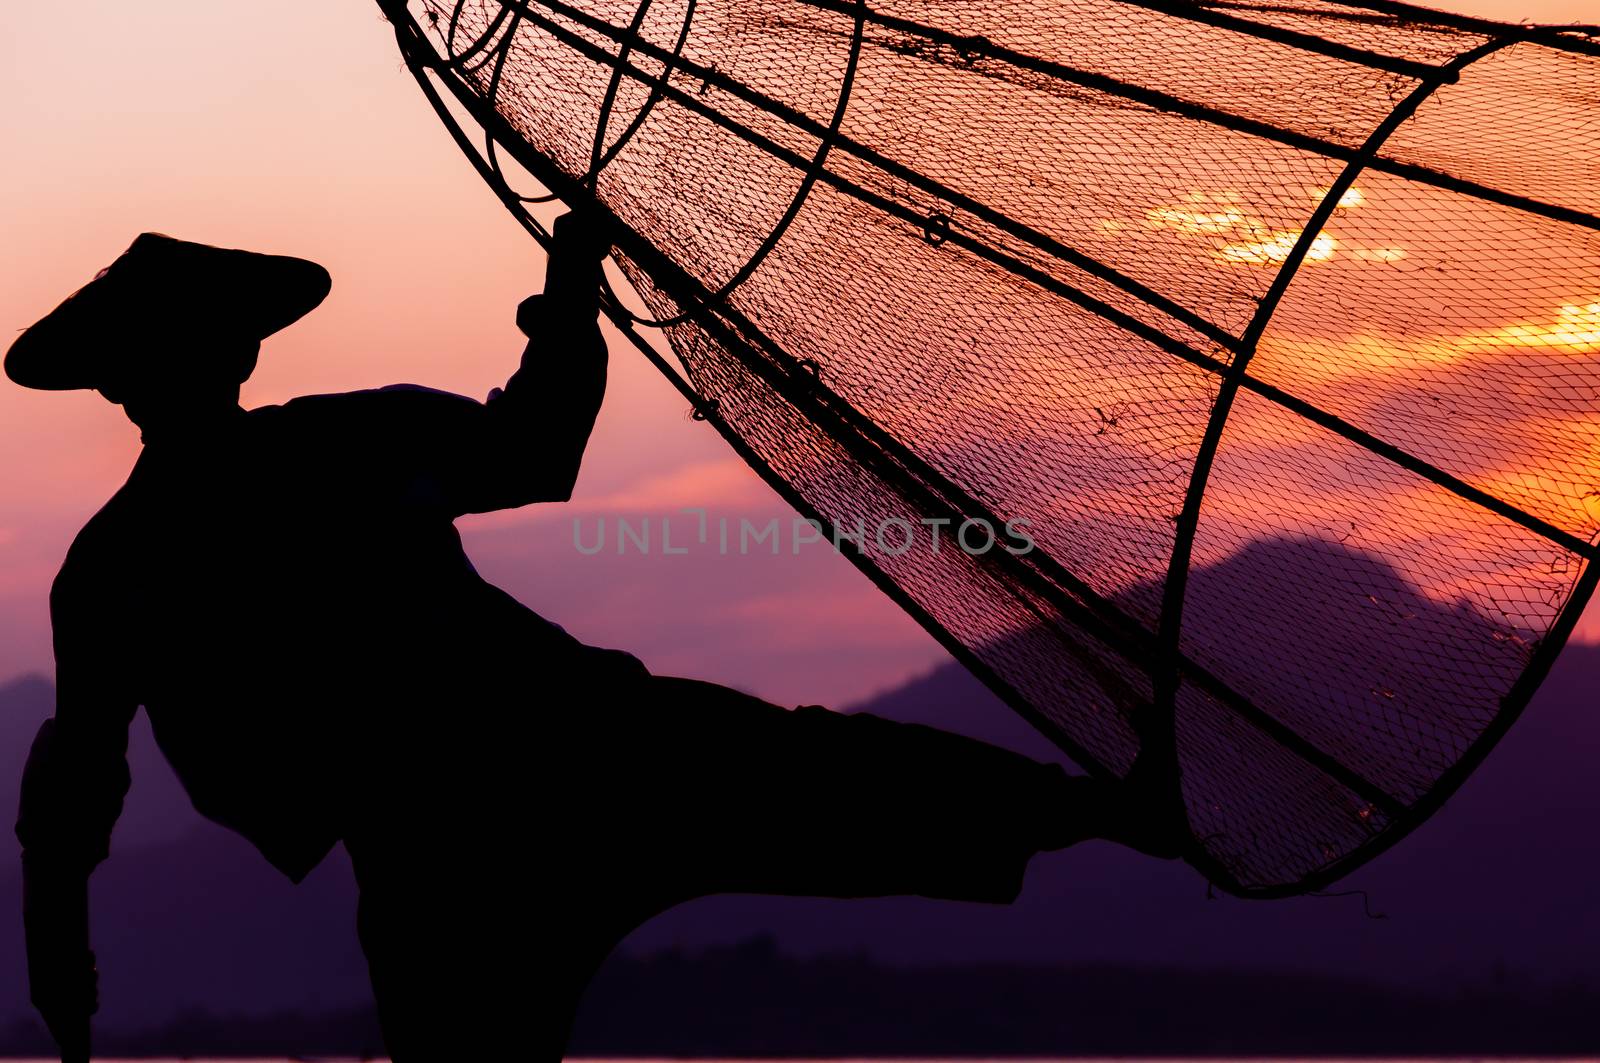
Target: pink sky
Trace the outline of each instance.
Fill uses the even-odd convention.
[[[543,257],[460,157],[404,70],[375,5],[359,0],[292,0],[267,7],[184,0],[138,5],[99,0],[69,5],[22,4],[9,11],[0,57],[6,193],[0,206],[0,326],[7,334],[32,322],[119,252],[139,230],[156,230],[211,243],[303,255],[327,265],[336,281],[324,308],[267,345],[244,404],[273,403],[297,394],[410,381],[480,395],[513,371],[521,346],[511,318],[517,302],[540,285]],[[610,393],[572,510],[523,511],[464,522],[469,547],[486,575],[588,641],[633,648],[655,669],[722,679],[782,701],[845,702],[902,680],[945,659],[939,647],[842,560],[819,548],[774,556],[582,556],[572,546],[571,516],[580,515],[590,536],[600,515],[673,512],[685,505],[758,522],[788,513],[707,427],[687,418],[683,400],[626,343],[616,342]],[[50,580],[76,529],[122,481],[138,449],[137,433],[118,410],[91,393],[33,394],[4,383],[0,402],[0,678],[50,668],[45,598]],[[1570,21],[1594,17],[1592,0],[1457,0],[1455,10],[1501,18]],[[1600,640],[1600,613],[1590,610],[1583,635]],[[693,517],[679,515],[673,534],[693,529]]]

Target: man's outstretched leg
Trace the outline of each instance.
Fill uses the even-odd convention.
[[[1015,899],[1032,854],[1102,837],[1162,856],[1176,855],[1176,832],[1156,822],[1154,804],[1122,783],[1087,778],[963,736],[865,714],[842,714],[813,705],[789,710],[712,683],[653,676],[643,683],[638,704],[621,714],[634,734],[628,745],[645,756],[626,769],[654,795],[649,807],[631,809],[637,843],[680,896],[735,892],[847,897],[900,894],[1003,903]]]
[[[397,1063],[459,1058],[464,1045],[485,1056],[520,1050],[537,1059],[557,1060],[584,984],[615,944],[650,916],[700,895],[735,892],[838,897],[909,895],[1000,903],[1016,898],[1031,855],[1099,836],[1156,849],[1142,810],[1121,784],[1067,775],[1061,768],[934,728],[808,706],[791,711],[714,683],[652,676],[625,654],[595,655],[596,668],[564,676],[530,710],[497,718],[451,772],[434,769],[406,783],[376,788],[373,807],[347,839],[361,888],[361,926],[387,1042]]]

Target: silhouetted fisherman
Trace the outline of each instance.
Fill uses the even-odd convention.
[[[1114,787],[929,728],[807,707],[790,711],[713,684],[653,676],[631,655],[587,646],[478,577],[452,523],[458,515],[568,499],[605,387],[606,354],[596,317],[602,236],[562,219],[545,292],[518,308],[529,344],[517,374],[484,402],[413,386],[307,397],[244,412],[236,401],[263,339],[318,306],[330,288],[328,273],[313,263],[142,235],[108,269],[15,341],[4,366],[15,382],[40,389],[91,388],[124,407],[146,444],[127,482],[77,536],[51,592],[59,703],[27,760],[17,832],[24,846],[25,912],[32,997],[68,1059],[86,1059],[96,980],[87,932],[87,876],[103,859],[130,780],[125,754],[130,718],[145,705],[157,740],[201,814],[248,837],[273,865],[298,882],[342,839],[360,882],[359,924],[386,1040],[396,1060],[464,1060],[506,1053],[557,1060],[583,985],[614,944],[648,917],[687,899],[723,891],[849,897],[902,894],[1006,903],[1017,894],[1030,855],[1098,835],[1161,851]]]

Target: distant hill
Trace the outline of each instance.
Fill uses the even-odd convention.
[[[1155,862],[1101,842],[1035,858],[1023,896],[1009,908],[950,904],[912,899],[841,901],[740,897],[706,898],[668,912],[634,934],[623,948],[644,951],[673,945],[732,944],[766,931],[803,955],[861,948],[877,957],[907,964],[982,959],[1038,962],[1078,962],[1287,971],[1379,978],[1417,985],[1465,982],[1507,970],[1527,977],[1600,979],[1600,875],[1588,840],[1600,815],[1600,786],[1593,766],[1600,761],[1600,646],[1573,646],[1561,658],[1532,706],[1495,752],[1446,807],[1411,837],[1333,890],[1365,889],[1380,920],[1366,918],[1360,897],[1302,898],[1275,903],[1208,898],[1205,883],[1187,867]],[[1005,738],[1013,728],[1002,707],[963,670],[951,665],[867,707],[906,719],[925,719],[984,738]]]
[[[1600,906],[1593,902],[1597,869],[1590,842],[1600,809],[1594,766],[1600,754],[1600,722],[1594,715],[1600,681],[1600,646],[1568,649],[1525,718],[1455,799],[1416,835],[1338,888],[1365,888],[1382,920],[1367,919],[1356,896],[1264,903],[1207,898],[1205,883],[1192,871],[1096,843],[1037,858],[1020,902],[1003,908],[905,899],[838,901],[742,897],[709,898],[682,906],[637,931],[621,949],[634,957],[678,946],[693,950],[771,935],[780,949],[799,958],[858,951],[882,964],[995,963],[1183,970],[1388,981],[1409,991],[1466,985],[1536,987],[1584,979],[1600,985]],[[94,923],[107,1027],[149,1028],[197,1007],[215,1014],[317,1013],[365,1006],[365,971],[353,930],[354,886],[341,851],[297,889],[272,871],[241,839],[197,819],[156,750],[141,719],[131,749],[135,784],[111,860],[94,878]],[[958,667],[951,664],[861,707],[884,716],[933,724],[1048,758],[1054,749]],[[14,818],[16,785],[28,740],[51,706],[49,683],[29,678],[0,689],[0,816]],[[17,876],[0,864],[0,1027],[27,1014],[20,941]],[[1367,583],[1387,577],[1371,569]]]
[[[1600,754],[1600,646],[1571,646],[1565,651],[1534,703],[1484,765],[1436,817],[1396,848],[1334,888],[1367,890],[1383,920],[1366,919],[1360,897],[1306,898],[1268,904],[1207,897],[1206,886],[1193,872],[1098,843],[1036,858],[1023,897],[1011,907],[958,906],[908,899],[841,902],[744,897],[703,899],[667,913],[636,933],[623,947],[645,950],[676,944],[733,943],[770,930],[786,946],[810,954],[858,947],[902,963],[951,962],[980,958],[1289,971],[1383,978],[1416,985],[1481,977],[1503,967],[1555,977],[1600,976],[1600,906],[1592,901],[1600,864],[1584,841],[1600,815],[1600,788],[1593,767]],[[1376,556],[1321,541],[1277,540],[1254,543],[1220,564],[1193,573],[1186,619],[1202,649],[1242,664],[1228,678],[1332,749],[1373,749],[1378,740],[1351,723],[1365,714],[1417,705],[1464,709],[1466,669],[1516,674],[1524,650],[1509,622],[1431,601]],[[958,731],[1044,759],[1059,754],[965,671],[952,664],[862,707],[872,712]],[[1340,713],[1312,714],[1305,693],[1339,691]],[[1427,659],[1429,644],[1451,650]]]

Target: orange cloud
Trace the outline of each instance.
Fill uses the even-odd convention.
[[[1169,230],[1187,238],[1210,242],[1214,260],[1222,264],[1279,265],[1286,262],[1303,236],[1304,229],[1271,227],[1244,203],[1245,198],[1236,191],[1192,192],[1180,203],[1153,207],[1143,218],[1148,228]],[[1304,259],[1307,265],[1329,261],[1341,253],[1363,260],[1390,263],[1406,258],[1408,252],[1402,247],[1348,246],[1325,230],[1314,237]],[[1367,194],[1353,186],[1342,193],[1335,210],[1354,210],[1367,203]],[[1331,191],[1326,188],[1306,189],[1307,215]],[[1125,229],[1126,225],[1110,219],[1101,223],[1102,230],[1114,233]]]

